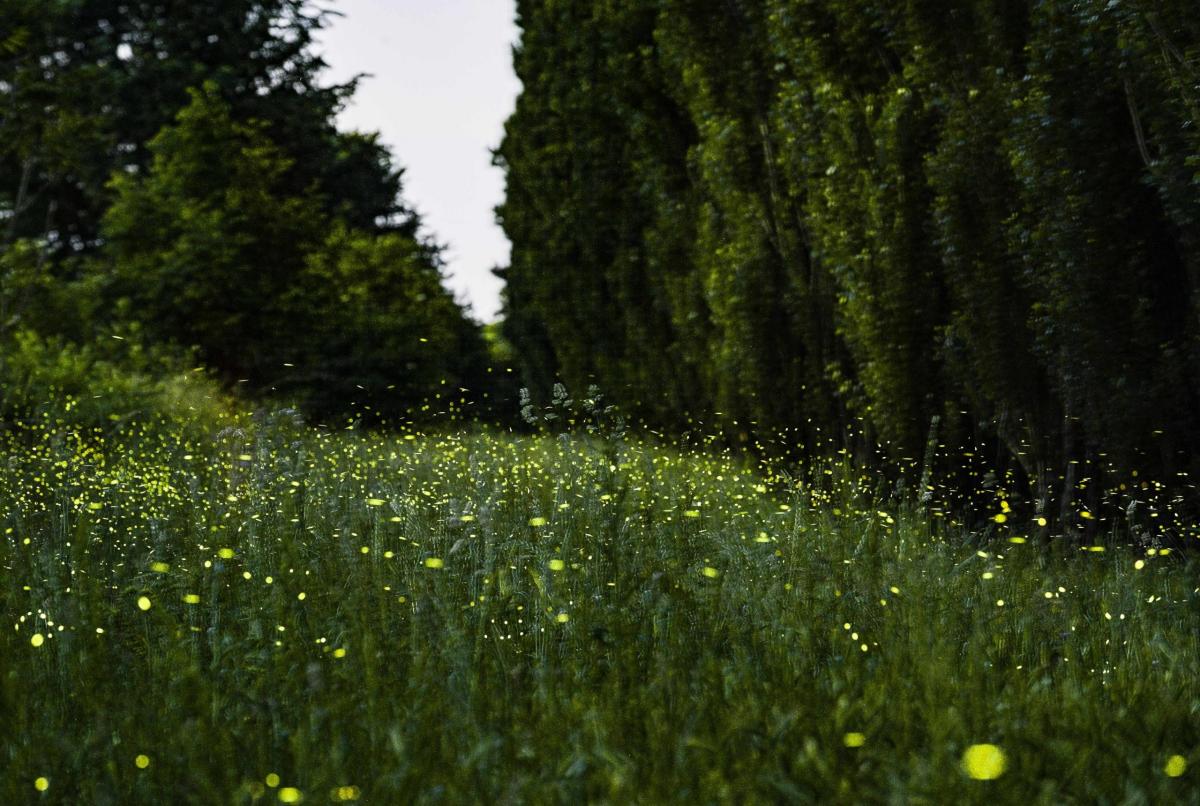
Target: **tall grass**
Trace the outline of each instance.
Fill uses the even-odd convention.
[[[110,434],[78,433],[51,417],[0,436],[0,656],[0,803],[176,803],[328,802],[401,803],[725,802],[1136,803],[1200,802],[1200,639],[1195,568],[1157,550],[1058,551],[1021,540],[1020,530],[989,534],[944,526],[914,502],[874,494],[875,484],[843,462],[813,466],[800,481],[764,465],[630,439],[524,437],[494,433],[377,436],[310,429],[280,415],[199,435],[172,427],[126,423]],[[974,780],[962,762],[968,747],[998,746],[1005,765],[995,780]]]

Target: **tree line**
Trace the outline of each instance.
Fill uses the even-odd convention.
[[[287,396],[319,416],[343,413],[351,400],[384,415],[408,412],[438,394],[484,388],[488,358],[479,328],[444,288],[440,247],[423,232],[420,217],[401,200],[402,173],[376,134],[339,130],[335,117],[354,92],[356,81],[327,85],[314,39],[331,15],[299,0],[0,0],[0,336],[7,350],[30,342],[18,333],[69,343],[87,343],[110,333],[197,349],[198,359],[225,379],[257,393]]]
[[[892,459],[920,458],[929,446],[983,446],[1004,476],[1029,492],[1040,512],[1067,517],[1100,488],[1100,478],[1124,484],[1133,472],[1187,483],[1200,455],[1200,18],[1184,0],[975,0],[953,4],[859,0],[644,0],[633,4],[580,0],[520,0],[515,66],[524,88],[495,159],[507,172],[507,197],[497,213],[514,247],[506,269],[505,332],[515,346],[526,382],[543,397],[557,378],[578,389],[593,383],[650,422],[674,428],[703,424],[745,441],[785,431],[794,446],[823,445],[831,434],[858,432],[887,446]]]

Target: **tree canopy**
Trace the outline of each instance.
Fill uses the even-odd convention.
[[[556,377],[577,388],[592,383],[665,428],[701,422],[744,440],[784,431],[810,450],[832,434],[866,431],[859,448],[881,439],[895,460],[919,458],[928,440],[947,446],[982,446],[1003,475],[1001,485],[1029,489],[1039,511],[1073,509],[1072,492],[1088,472],[1125,483],[1134,469],[1165,479],[1200,470],[1200,161],[1200,25],[1185,2],[980,0],[955,5],[844,0],[647,0],[635,4],[521,0],[516,68],[525,88],[497,156],[508,176],[508,196],[498,215],[514,246],[506,276],[506,332],[525,361],[526,379],[544,395]]]
[[[328,85],[313,40],[331,16],[306,0],[237,0],[230,2],[71,0],[0,0],[0,141],[0,266],[11,289],[0,295],[9,314],[1,329],[25,328],[87,340],[100,330],[135,323],[148,338],[198,348],[200,358],[230,381],[244,381],[256,392],[286,391],[325,416],[356,402],[390,413],[405,412],[446,387],[480,389],[487,358],[479,330],[443,287],[440,250],[401,198],[402,173],[376,134],[338,130],[335,119],[357,82]]]

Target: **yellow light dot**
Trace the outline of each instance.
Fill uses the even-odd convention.
[[[267,786],[273,788],[278,786],[280,782],[280,777],[275,773],[268,773],[265,777],[265,782]]]
[[[1185,758],[1181,755],[1172,755],[1167,761],[1164,770],[1165,774],[1170,777],[1179,777],[1183,775],[1187,768],[1187,763]]]
[[[364,555],[368,554],[370,553],[370,549],[369,547],[364,545],[360,547],[360,553]]]
[[[532,527],[540,527],[546,525],[547,519],[543,517],[534,517],[529,519],[529,525]]]
[[[993,520],[998,524],[1004,524],[1007,520],[1007,515],[1003,513],[998,513],[993,516]]]
[[[137,603],[138,608],[143,611],[148,611],[152,606],[151,600],[146,596],[143,595],[138,598]]]
[[[44,636],[40,633],[35,633],[30,639],[30,644],[36,648],[42,646],[45,640]]]
[[[551,571],[558,572],[564,570],[565,564],[563,560],[559,559],[552,559],[548,562],[548,566]]]
[[[150,568],[156,573],[168,573],[170,570],[170,564],[163,562],[152,562]]]
[[[218,552],[218,556],[223,559],[232,559],[235,555],[235,551],[230,548],[221,548]]]
[[[147,769],[150,765],[150,758],[144,754],[138,754],[135,759],[135,766],[139,769]]]
[[[192,605],[196,605],[200,603],[201,597],[197,594],[188,593],[183,596],[183,601],[187,604]]]
[[[714,579],[719,577],[720,573],[718,569],[708,566],[703,568],[702,572],[705,577]]]
[[[306,594],[305,592],[301,592],[297,595],[297,599],[300,601],[304,601],[306,598]]]
[[[332,653],[334,658],[340,659],[345,657],[348,651],[344,648],[337,648]]]
[[[1047,524],[1047,518],[1039,516],[1036,520],[1036,524],[1040,527],[1045,527]]]
[[[42,792],[46,791],[49,786],[49,782],[47,778],[43,777],[38,777],[34,782],[34,787],[37,791]]]
[[[238,459],[241,461],[252,461],[253,457],[251,454],[243,453],[244,454],[239,454]]]
[[[302,801],[303,797],[302,793],[297,788],[291,787],[285,787],[279,790],[278,797],[279,801],[283,803],[298,803]]]
[[[1134,564],[1135,570],[1142,570],[1145,566],[1145,561],[1139,558]]]
[[[1004,753],[998,746],[991,744],[978,744],[969,746],[963,754],[962,763],[963,769],[968,776],[977,780],[992,780],[997,778],[1004,772],[1006,765],[1006,759]]]
[[[386,503],[384,499],[376,498],[368,498],[366,502],[369,506],[376,507],[384,505]]]
[[[440,569],[444,567],[444,562],[441,558],[435,557],[429,557],[425,559],[424,564],[426,568],[435,569]]]
[[[862,746],[865,744],[866,738],[864,734],[857,732],[850,732],[845,734],[843,741],[845,747],[850,748],[857,748]]]
[[[555,619],[557,623],[563,624],[567,623],[570,619],[570,615],[564,612],[558,614]]]

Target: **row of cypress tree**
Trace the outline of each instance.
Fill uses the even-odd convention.
[[[507,171],[508,197],[497,213],[514,247],[506,270],[506,332],[517,348],[527,382],[544,394],[556,377],[579,387],[592,382],[651,422],[668,427],[704,423],[746,440],[787,431],[791,445],[814,447],[831,435],[858,430],[888,446],[894,459],[920,457],[931,437],[943,446],[981,445],[1047,509],[1056,490],[1087,489],[1084,472],[1123,480],[1133,470],[1179,480],[1200,457],[1200,18],[1189,0],[967,0],[957,3],[856,0],[518,0],[521,39],[514,61],[524,88],[495,159]]]

